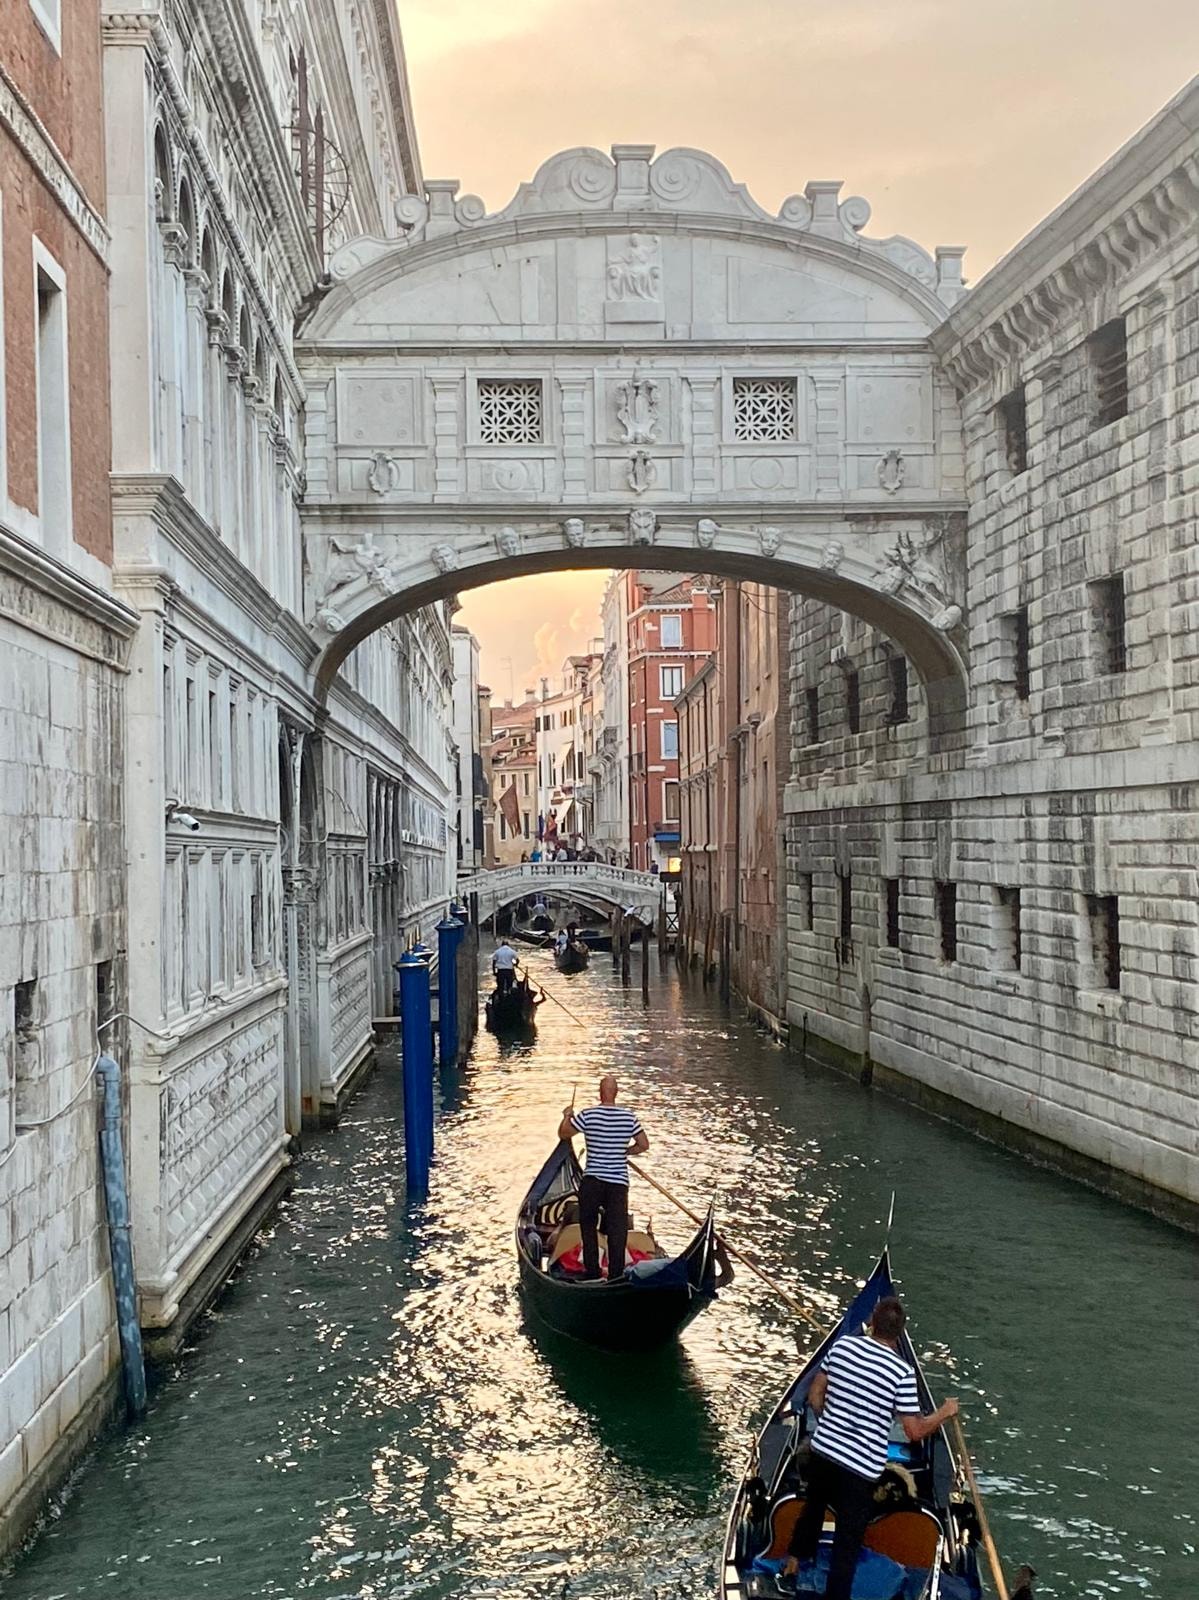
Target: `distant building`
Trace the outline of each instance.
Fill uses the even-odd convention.
[[[456,772],[457,826],[456,860],[459,872],[468,873],[483,865],[484,847],[484,805],[488,797],[483,781],[483,736],[480,723],[479,643],[470,630],[455,623],[451,631],[454,672],[453,695],[453,732]]]
[[[628,587],[625,572],[610,573],[602,601],[602,657],[599,688],[602,699],[602,720],[594,733],[591,769],[593,791],[594,841],[597,850],[608,860],[623,864],[630,859],[628,792]]]
[[[590,842],[591,804],[589,761],[594,735],[591,680],[601,672],[602,658],[598,652],[569,656],[563,664],[560,690],[551,693],[547,679],[543,679],[536,724],[538,767],[538,804],[543,844],[557,840],[561,846],[580,847]]]
[[[528,689],[524,702],[514,707],[510,701],[491,708],[492,739],[489,748],[491,802],[493,813],[492,848],[487,865],[495,868],[515,864],[536,848],[537,802],[537,753],[535,724],[539,704],[533,691]]]
[[[716,602],[717,647],[676,701],[681,791],[682,937],[691,958],[720,969],[726,981],[775,1024],[781,1020],[785,1006],[780,889],[784,867],[781,827],[783,785],[787,772],[790,710],[787,653],[789,596],[766,585],[726,583]]]
[[[709,655],[715,643],[715,615],[711,596],[701,579],[631,570],[622,575],[627,584],[628,686],[629,748],[630,866],[642,870],[665,870],[678,858],[680,839],[678,732],[675,700]]]

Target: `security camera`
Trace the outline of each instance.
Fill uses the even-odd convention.
[[[168,825],[173,824],[193,833],[200,831],[201,823],[190,813],[180,808],[177,802],[172,801],[167,805],[165,821]]]

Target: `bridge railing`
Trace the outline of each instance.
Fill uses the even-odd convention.
[[[492,869],[480,869],[458,877],[456,890],[459,895],[477,894],[482,904],[498,906],[527,893],[556,886],[567,890],[572,884],[581,892],[589,890],[614,904],[634,902],[642,906],[659,898],[662,888],[658,875],[599,862],[525,862]]]

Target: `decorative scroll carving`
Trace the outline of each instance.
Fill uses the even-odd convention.
[[[640,507],[632,510],[629,514],[629,539],[633,545],[652,545],[657,527],[657,518],[655,512],[648,508]]]
[[[399,485],[399,469],[397,461],[385,453],[379,451],[372,458],[367,480],[371,491],[381,496],[394,491]]]
[[[641,494],[654,486],[657,476],[657,468],[645,450],[637,450],[628,462],[627,474],[629,487],[634,493]]]
[[[641,377],[639,371],[635,370],[632,379],[617,386],[620,399],[617,410],[617,416],[624,430],[624,444],[646,444],[656,442],[658,423],[658,385],[655,380]]]
[[[895,494],[902,487],[906,473],[906,465],[899,449],[892,449],[883,456],[877,465],[877,475],[880,486],[886,493]]]

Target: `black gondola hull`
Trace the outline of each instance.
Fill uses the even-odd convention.
[[[537,1007],[532,993],[519,987],[515,987],[505,992],[494,989],[485,1004],[485,1021],[488,1029],[494,1033],[531,1031],[535,1029]]]
[[[598,1282],[552,1276],[532,1259],[521,1238],[529,1217],[545,1194],[554,1191],[560,1194],[576,1189],[581,1174],[570,1144],[560,1144],[523,1201],[516,1225],[516,1245],[521,1283],[526,1305],[545,1325],[560,1334],[600,1348],[616,1351],[650,1350],[672,1340],[715,1298],[717,1269],[714,1224],[711,1211],[686,1249],[670,1261],[663,1261],[661,1280]]]
[[[565,974],[570,974],[582,971],[588,964],[590,957],[590,951],[569,946],[560,952],[556,951],[554,957],[555,965],[559,971]]]

